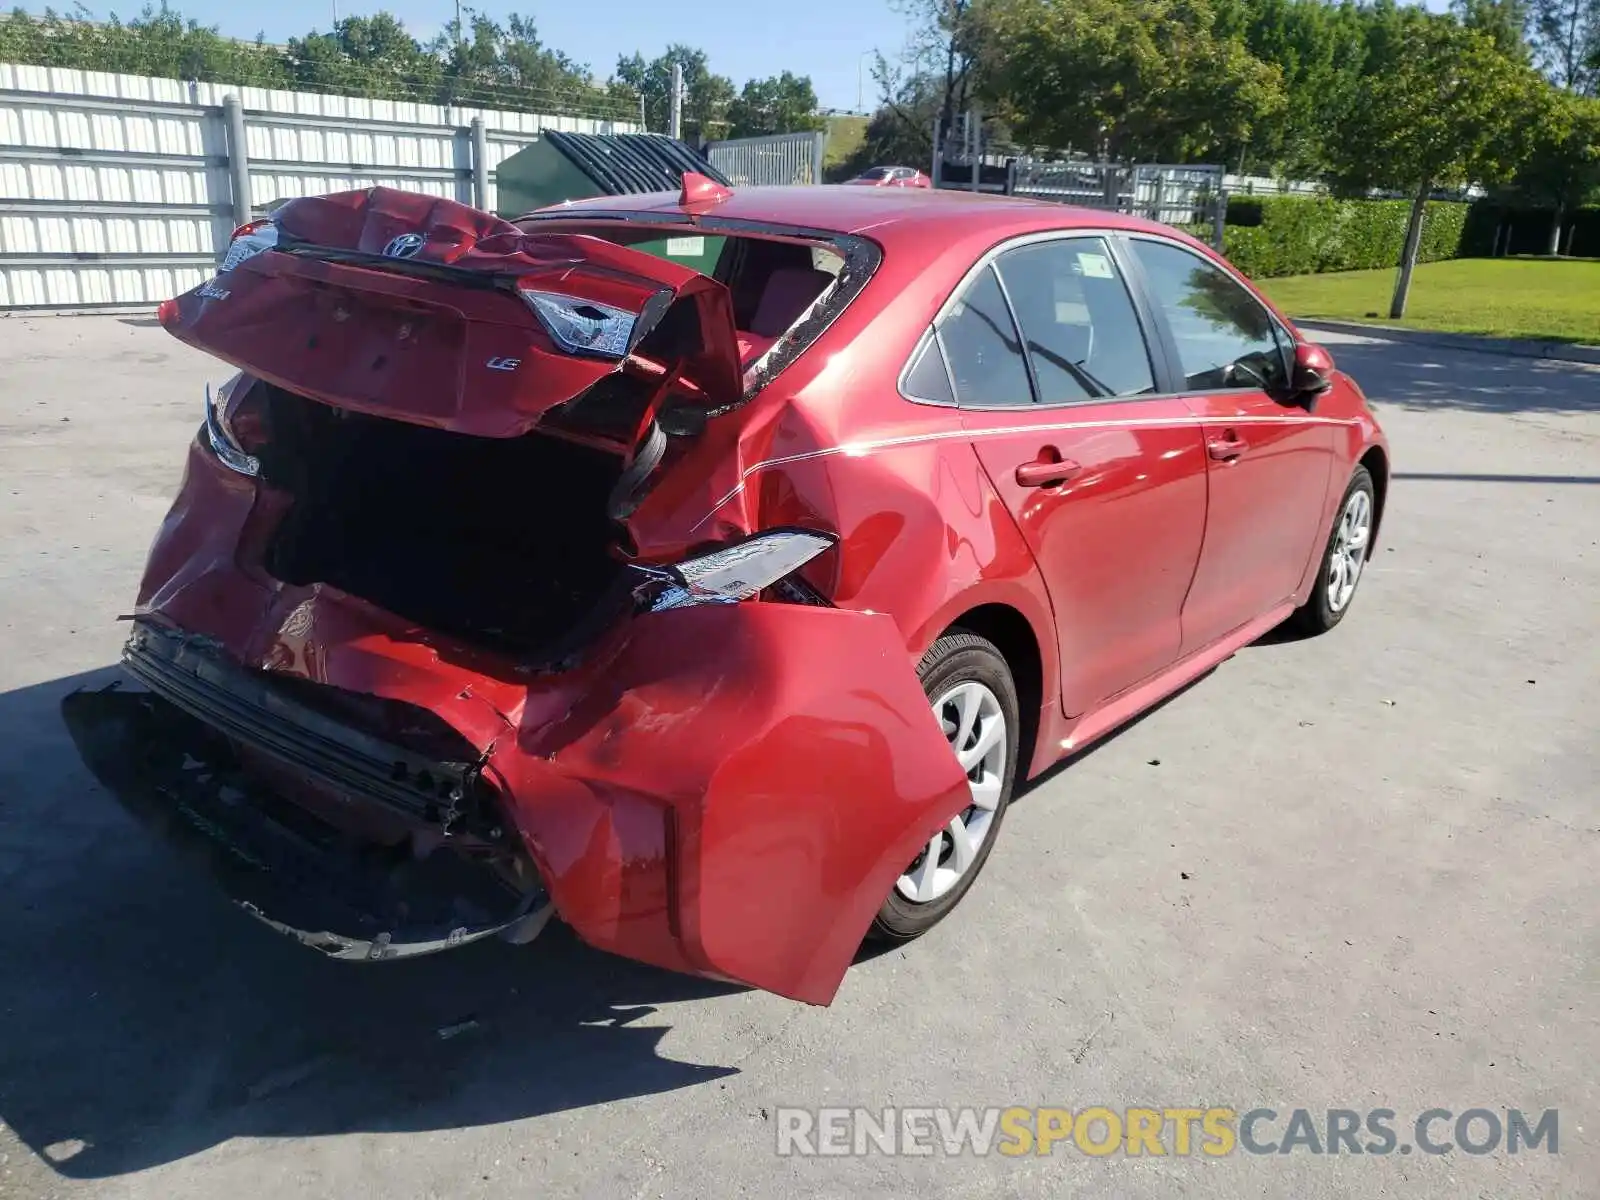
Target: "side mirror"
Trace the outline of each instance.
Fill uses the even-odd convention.
[[[1295,347],[1290,384],[1290,390],[1295,399],[1311,408],[1315,403],[1316,399],[1332,387],[1335,367],[1331,354],[1322,346],[1306,342],[1298,342]]]

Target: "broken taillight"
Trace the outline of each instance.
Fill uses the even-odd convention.
[[[519,287],[518,293],[537,317],[553,341],[565,352],[605,358],[621,359],[627,355],[637,315],[622,309],[592,301]]]
[[[237,227],[234,231],[224,259],[218,270],[218,274],[225,274],[255,255],[278,245],[278,228],[272,220],[262,219]]]
[[[252,477],[260,474],[260,462],[256,454],[265,444],[267,437],[264,411],[252,396],[257,380],[242,371],[217,388],[206,387],[205,427],[211,447],[220,461],[234,471]]]
[[[650,579],[643,597],[652,611],[715,603],[725,604],[743,601],[782,581],[834,544],[834,538],[808,530],[777,530],[759,534],[737,543],[667,567],[634,567]]]

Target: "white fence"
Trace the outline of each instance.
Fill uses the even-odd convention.
[[[382,185],[456,199],[494,210],[495,172],[499,162],[547,128],[588,133],[633,132],[634,123],[282,91],[41,67],[0,65],[0,311],[76,310],[148,307],[200,283],[215,268],[234,226],[282,198]]]
[[[803,185],[822,184],[822,166],[827,134],[820,132],[800,132],[709,143],[707,160],[735,186]]]
[[[1203,226],[1205,234],[1221,249],[1226,198],[1222,166],[1152,164],[1124,165],[1111,163],[1079,162],[1047,163],[1016,161],[1009,165],[1004,189],[1007,193],[1068,204],[1139,214],[1161,222],[1191,227]]]
[[[1326,194],[1328,190],[1325,184],[1312,181],[1304,181],[1255,176],[1243,176],[1230,174],[1226,178],[1226,188],[1231,195],[1309,195]]]

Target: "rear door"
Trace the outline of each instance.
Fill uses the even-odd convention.
[[[1334,428],[1299,406],[1281,402],[1290,364],[1290,341],[1272,315],[1248,289],[1221,266],[1185,246],[1152,236],[1133,236],[1126,242],[1142,271],[1155,320],[1164,328],[1186,405],[1202,422],[1210,488],[1204,549],[1183,612],[1184,652],[1198,649],[1289,599],[1314,551],[1333,463]]]
[[[925,355],[944,354],[954,395],[980,461],[1036,557],[1052,601],[1060,646],[1063,710],[1074,717],[1140,681],[1176,659],[1181,645],[1180,609],[1200,551],[1205,517],[1204,453],[1194,419],[1179,399],[1159,396],[1149,342],[1112,246],[1098,236],[1066,236],[1031,240],[1004,250],[972,277],[941,320]]]

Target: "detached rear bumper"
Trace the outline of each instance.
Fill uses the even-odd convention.
[[[298,814],[267,787],[222,795],[205,739],[240,749],[251,778],[275,780],[284,795],[334,796],[342,814],[385,820],[409,830],[390,840],[442,844],[417,870],[458,861],[463,847],[499,848],[531,863],[556,912],[591,946],[660,966],[740,982],[811,1003],[829,1004],[892,882],[930,835],[969,803],[969,787],[930,710],[896,624],[888,616],[774,602],[700,606],[632,617],[599,642],[578,668],[544,676],[430,636],[349,596],[321,587],[279,589],[252,627],[215,640],[172,628],[204,629],[217,620],[216,597],[243,584],[233,564],[214,564],[215,574],[190,577],[146,611],[129,654],[130,669],[165,698],[159,703],[109,695],[72,697],[66,709],[85,759],[124,803],[168,834],[199,841],[239,902],[310,944],[349,957],[425,952],[498,932],[520,934],[542,917],[541,901],[506,895],[458,919],[435,892],[430,920],[401,922],[403,899],[373,900],[367,881],[351,888],[345,858],[312,855],[280,869],[257,845],[282,845],[277,829],[259,830],[256,813],[281,825]],[[326,713],[326,692],[435,717],[467,752],[424,759]],[[281,880],[318,880],[339,904],[307,914],[300,881],[282,888]],[[185,754],[207,768],[204,782],[185,772]],[[133,750],[146,741],[164,748],[153,762]],[[242,865],[235,844],[268,865]],[[473,787],[487,792],[489,821]],[[298,705],[309,686],[316,708]]]
[[[411,855],[408,841],[389,848],[347,836],[276,793],[240,764],[232,742],[160,694],[113,689],[75,693],[62,700],[63,717],[84,761],[126,810],[186,859],[200,864],[244,910],[273,928],[335,959],[367,961],[411,957],[463,945],[496,934],[527,941],[553,910],[541,888],[519,895],[486,867],[445,849],[419,861]]]

